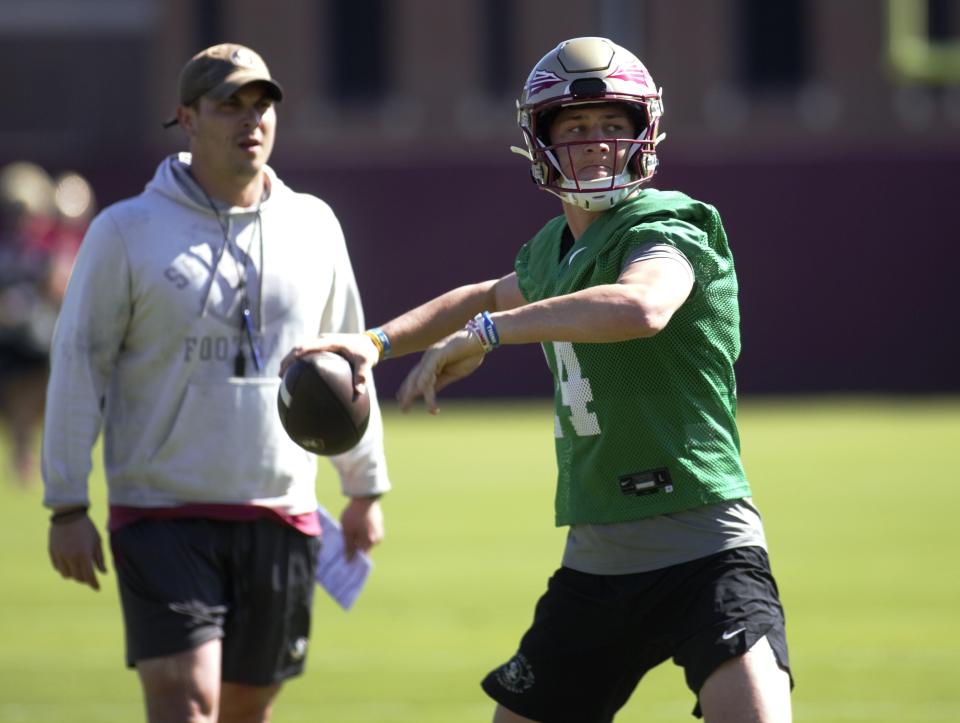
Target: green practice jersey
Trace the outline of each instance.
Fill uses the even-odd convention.
[[[613,343],[550,342],[542,344],[555,381],[555,427],[558,480],[556,499],[556,524],[623,522],[751,495],[740,459],[733,365],[739,353],[739,314],[734,264],[717,210],[680,193],[647,189],[601,215],[560,259],[561,239],[567,223],[562,215],[552,220],[519,251],[515,266],[522,294],[532,302],[616,281],[625,263],[638,248],[653,243],[673,245],[687,257],[695,274],[694,290],[662,331],[651,337]]]

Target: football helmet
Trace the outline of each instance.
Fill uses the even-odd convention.
[[[529,159],[531,176],[538,186],[565,201],[590,211],[600,211],[613,207],[653,177],[657,167],[656,145],[665,137],[659,134],[659,122],[663,112],[662,91],[658,90],[645,66],[629,51],[602,37],[579,37],[562,42],[538,62],[527,79],[517,103],[519,125],[526,143],[526,150],[515,146],[511,150]],[[563,173],[559,154],[566,154],[572,165],[571,147],[597,143],[593,140],[552,144],[549,135],[550,121],[564,107],[598,103],[623,103],[634,122],[635,137],[603,139],[610,146],[616,159],[620,150],[626,149],[626,163],[619,173],[615,171],[610,177],[591,180],[578,179],[574,168],[571,179]]]

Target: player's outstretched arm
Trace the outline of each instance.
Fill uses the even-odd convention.
[[[403,381],[397,396],[402,410],[407,411],[418,397],[422,397],[429,411],[437,414],[436,393],[451,383],[466,376],[478,368],[486,352],[496,345],[565,341],[596,343],[612,342],[652,336],[663,329],[691,292],[694,278],[683,265],[672,259],[654,259],[627,264],[616,283],[602,285],[528,304],[518,303],[496,313],[485,315],[493,330],[494,343],[482,342],[480,337],[488,337],[481,328],[459,330],[431,346]],[[514,277],[515,295],[520,296]]]
[[[392,358],[422,351],[453,333],[462,329],[465,323],[479,313],[486,310],[503,310],[527,303],[520,294],[515,272],[501,278],[459,287],[437,297],[383,324],[381,328],[390,340]]]
[[[693,276],[685,266],[670,258],[658,258],[627,264],[616,282],[586,288],[566,295],[549,298],[492,315],[502,344],[536,343],[546,341],[564,341],[588,343],[606,343],[653,336],[661,331],[689,296],[693,287]]]
[[[389,341],[389,357],[397,357],[423,350],[463,327],[464,323],[482,310],[504,310],[526,303],[519,291],[515,273],[500,278],[455,288],[393,319],[379,327]],[[353,364],[355,386],[360,393],[371,375],[371,371],[381,358],[381,350],[368,333],[352,334],[324,334],[291,350],[281,362],[280,376],[299,356],[318,351],[330,351],[342,354]]]

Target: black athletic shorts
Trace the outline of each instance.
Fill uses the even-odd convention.
[[[319,538],[309,537],[284,524],[268,520],[235,522],[203,519],[143,520],[127,525],[111,534],[111,544],[125,622],[127,666],[135,667],[136,661],[185,652],[213,639],[222,638],[222,680],[235,683],[261,686],[272,685],[301,673],[305,664],[316,565],[320,543]]]
[[[670,658],[685,670],[687,685],[696,695],[708,677],[723,662],[746,653],[761,637],[766,636],[782,669],[789,671],[783,612],[765,550],[746,546],[664,569],[637,574],[600,576],[561,567],[548,582],[548,589],[536,606],[533,624],[522,638],[518,652],[510,660],[487,675],[481,686],[497,702],[515,713],[543,723],[607,723],[626,702],[644,673]],[[698,704],[693,715],[700,716]]]

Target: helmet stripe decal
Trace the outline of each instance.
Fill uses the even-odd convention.
[[[533,73],[528,81],[528,96],[533,96],[553,86],[564,82],[563,78],[548,70],[538,69]]]
[[[608,77],[636,83],[643,85],[651,85],[650,77],[646,69],[638,63],[631,63],[626,65],[620,66],[612,73]]]

